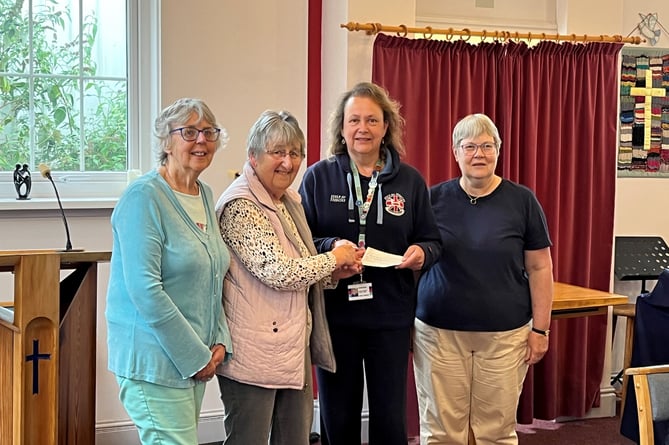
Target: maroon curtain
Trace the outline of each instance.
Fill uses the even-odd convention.
[[[374,43],[372,81],[384,86],[400,103],[406,122],[407,162],[421,171],[430,186],[460,174],[451,151],[451,132],[456,122],[467,114],[481,112],[490,116],[499,128],[502,142],[497,174],[533,189],[545,210],[553,244],[554,277],[558,281],[603,290],[609,290],[611,268],[616,170],[617,80],[618,55],[622,44],[596,43],[576,44],[545,41],[531,48],[521,42],[486,42],[475,45],[462,41],[413,40],[379,34]],[[582,417],[592,406],[598,406],[605,350],[606,316],[554,320],[551,325],[550,349],[545,358],[528,372],[518,413],[519,423],[531,423],[533,418],[552,419],[563,416]],[[418,416],[412,406],[409,416]]]

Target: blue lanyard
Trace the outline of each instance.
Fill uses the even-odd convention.
[[[358,247],[365,247],[366,218],[367,218],[374,196],[377,185],[377,181],[379,174],[380,161],[377,161],[376,167],[372,174],[366,198],[364,202],[362,200],[362,190],[359,172],[355,163],[351,159],[350,164],[353,175],[356,197],[356,206],[358,207],[360,227],[359,231],[358,242]]]

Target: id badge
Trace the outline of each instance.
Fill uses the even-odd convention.
[[[349,301],[365,300],[373,298],[372,285],[371,283],[363,282],[356,282],[348,285],[348,297]]]

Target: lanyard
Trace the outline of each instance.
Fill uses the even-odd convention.
[[[350,163],[353,176],[356,196],[356,206],[358,207],[360,224],[358,240],[358,247],[365,247],[366,219],[368,215],[374,196],[381,163],[378,161],[372,174],[366,198],[364,202],[362,200],[362,191],[359,171],[352,159]]]

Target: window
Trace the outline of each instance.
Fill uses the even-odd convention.
[[[13,172],[16,164],[28,164],[32,177],[31,199],[54,198],[53,187],[41,177],[37,166],[41,163],[49,165],[63,200],[114,201],[126,186],[129,172],[146,171],[151,167],[152,124],[158,105],[158,58],[159,0],[0,0],[0,185],[0,208],[20,208],[18,204],[2,206],[16,200],[17,195],[13,183]]]

